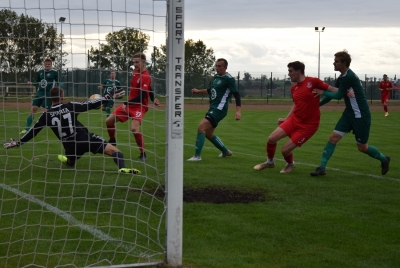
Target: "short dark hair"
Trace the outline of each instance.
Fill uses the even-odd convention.
[[[346,67],[349,67],[351,62],[351,57],[347,50],[342,50],[344,51],[340,51],[335,54],[334,55],[334,56],[339,58],[341,62],[346,62]]]
[[[50,98],[53,103],[55,103],[60,102],[60,98],[64,97],[64,93],[63,89],[58,87],[55,87],[51,89],[50,94]]]
[[[54,62],[49,58],[47,58],[43,61],[46,62],[52,62],[50,63]]]
[[[225,65],[225,67],[228,67],[228,63],[226,59],[222,58],[220,58],[216,60],[216,62],[221,61],[223,61]]]
[[[287,66],[288,68],[292,68],[296,71],[300,71],[302,75],[303,74],[304,75],[305,68],[305,64],[299,61],[293,61],[295,62],[290,62]]]

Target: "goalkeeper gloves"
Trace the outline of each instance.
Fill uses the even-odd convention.
[[[15,148],[13,147],[18,147],[20,146],[20,142],[13,139],[11,139],[11,141],[4,143],[4,148],[6,149]]]

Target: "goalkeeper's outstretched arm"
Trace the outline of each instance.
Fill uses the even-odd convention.
[[[12,139],[4,144],[3,147],[6,149],[17,147],[27,142],[33,138],[41,131],[44,126],[46,126],[46,115],[44,112],[40,117],[38,121],[23,135],[19,141]]]

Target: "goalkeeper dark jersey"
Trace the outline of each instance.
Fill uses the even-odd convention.
[[[66,104],[57,104],[51,107],[50,109],[43,113],[33,127],[20,139],[21,145],[27,142],[37,135],[45,126],[50,127],[59,140],[61,140],[64,146],[72,141],[79,142],[77,141],[88,142],[90,134],[88,130],[77,118],[80,113],[85,112],[89,110],[98,108],[103,102],[107,102],[108,100],[102,97],[101,99],[84,102],[70,102]]]

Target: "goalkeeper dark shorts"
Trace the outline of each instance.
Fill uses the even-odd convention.
[[[63,141],[65,152],[66,157],[68,158],[70,163],[75,163],[75,161],[82,157],[82,155],[88,152],[92,152],[94,154],[100,153],[104,153],[104,150],[107,145],[107,141],[101,137],[92,133],[89,136],[85,135],[78,136],[74,139],[70,141]]]

